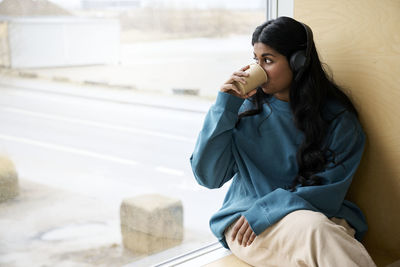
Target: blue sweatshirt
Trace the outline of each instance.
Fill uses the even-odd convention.
[[[198,137],[193,154],[190,159],[194,175],[199,184],[209,188],[218,188],[228,181],[233,179],[220,210],[211,217],[210,224],[211,230],[224,246],[227,247],[224,235],[225,228],[242,215],[247,219],[252,230],[258,235],[270,226],[291,212],[302,209],[322,212],[328,217],[344,218],[356,231],[356,238],[360,241],[367,229],[366,221],[362,213],[356,205],[344,199],[362,156],[365,140],[365,135],[355,115],[345,110],[342,106],[331,102],[325,107],[324,118],[332,118],[325,141],[327,145],[335,154],[334,161],[341,164],[328,163],[325,169],[316,175],[322,178],[322,185],[298,187],[293,191],[288,190],[298,172],[296,154],[304,137],[303,133],[295,127],[289,103],[277,99],[272,96],[266,99],[261,113],[253,116],[243,117],[237,127],[238,113],[252,108],[253,103],[223,92],[219,92],[215,103],[207,113],[203,127]]]

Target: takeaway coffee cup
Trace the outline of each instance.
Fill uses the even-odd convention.
[[[243,84],[239,82],[234,82],[234,83],[238,88],[240,91],[242,95],[244,95],[261,85],[266,82],[267,82],[267,75],[263,68],[259,65],[254,63],[249,66],[251,67],[244,72],[250,73],[248,77],[242,77],[246,80],[247,84]]]

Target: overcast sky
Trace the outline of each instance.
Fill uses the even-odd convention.
[[[245,8],[252,9],[265,8],[266,0],[142,0],[142,5],[147,6],[167,5],[171,7],[178,7],[212,8],[220,8],[247,9]],[[81,0],[48,0],[59,5],[65,8],[79,8]],[[99,0],[102,1],[106,1],[113,2],[113,0]]]

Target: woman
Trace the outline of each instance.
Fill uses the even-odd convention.
[[[216,188],[233,179],[222,207],[210,220],[211,229],[223,245],[231,250],[238,257],[253,266],[376,266],[360,241],[367,229],[364,216],[356,205],[344,199],[362,156],[365,140],[365,136],[357,118],[357,112],[349,99],[326,74],[321,64],[308,26],[287,17],[281,17],[258,26],[253,34],[252,42],[255,60],[267,73],[268,81],[243,97],[234,82],[245,83],[247,66],[236,72],[222,86],[215,103],[208,112],[191,158],[192,169],[197,180],[200,184],[209,188]]]

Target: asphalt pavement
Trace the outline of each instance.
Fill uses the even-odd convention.
[[[218,191],[201,188],[194,180],[189,164],[189,158],[206,112],[213,100],[188,96],[176,96],[159,92],[146,92],[138,90],[107,87],[11,76],[0,76],[0,152],[13,160],[18,171],[21,191],[17,198],[0,204],[0,266],[121,266],[147,256],[130,253],[122,247],[119,225],[119,206],[123,198],[148,193],[158,193],[179,198],[183,201],[185,236],[182,245],[148,258],[148,263],[152,264],[216,241],[208,229],[208,219],[219,207],[227,188]]]

